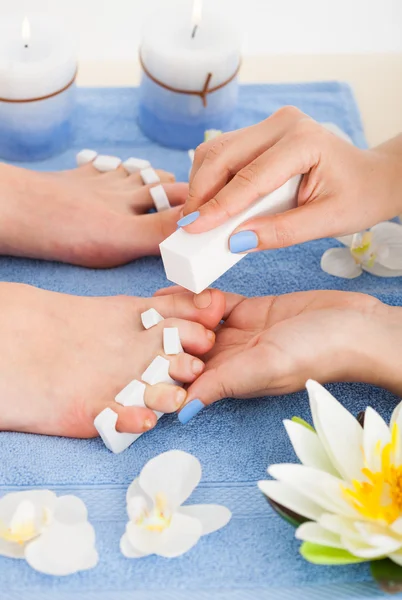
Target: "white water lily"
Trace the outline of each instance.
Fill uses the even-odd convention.
[[[389,427],[375,410],[368,408],[365,413],[364,428],[329,392],[316,382],[309,380],[306,385],[308,391],[314,427],[300,421],[285,421],[285,426],[296,454],[302,464],[280,464],[269,467],[268,472],[277,481],[261,481],[258,486],[270,499],[307,520],[297,528],[296,537],[304,542],[301,552],[308,560],[322,564],[357,562],[387,557],[402,566],[402,402],[394,410]]]
[[[379,277],[395,277],[402,276],[402,225],[391,222],[384,222],[375,226],[368,231],[338,238],[347,248],[331,248],[324,253],[321,259],[321,268],[329,274],[339,277],[351,279],[360,276],[364,270]]]
[[[25,559],[32,568],[50,575],[66,575],[94,567],[98,561],[98,555],[95,548],[95,534],[93,528],[87,521],[87,511],[84,503],[78,497],[70,495],[58,497],[48,489],[9,493],[0,499],[0,555],[15,558]]]
[[[182,506],[183,502],[189,497],[201,479],[201,466],[199,461],[190,454],[177,450],[173,450],[161,454],[148,462],[143,468],[139,477],[132,482],[127,491],[127,510],[130,519],[126,527],[126,531],[121,540],[120,547],[123,554],[128,558],[140,558],[153,554],[168,558],[180,556],[192,548],[199,540],[201,536],[214,532],[226,525],[231,517],[231,513],[225,506],[210,504]]]

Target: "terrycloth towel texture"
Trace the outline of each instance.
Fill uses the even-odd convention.
[[[105,600],[148,600],[215,599],[219,600],[358,599],[383,597],[370,580],[368,566],[320,567],[307,564],[298,553],[299,542],[294,540],[294,530],[274,514],[257,488],[256,481],[265,478],[268,464],[296,460],[281,421],[296,414],[310,421],[307,397],[305,391],[289,396],[246,401],[225,400],[204,411],[186,426],[181,426],[175,416],[164,416],[155,430],[143,436],[127,451],[117,456],[110,453],[99,439],[83,441],[12,433],[0,433],[0,494],[16,489],[48,487],[60,493],[76,493],[87,503],[90,518],[96,529],[100,561],[97,569],[65,578],[53,578],[36,573],[22,561],[0,558],[0,599],[66,600],[71,598]],[[119,540],[125,528],[125,489],[148,459],[173,447],[190,452],[200,459],[203,469],[202,483],[191,498],[191,502],[223,503],[233,511],[233,519],[225,529],[204,539],[185,556],[173,560],[151,557],[137,561],[125,559],[119,552]],[[125,158],[136,156],[149,159],[154,166],[174,171],[178,179],[185,180],[189,169],[188,154],[155,146],[142,136],[136,125],[137,90],[133,89],[78,90],[78,128],[74,146],[65,155],[34,166],[40,170],[73,168],[76,152],[85,147]],[[366,274],[352,281],[336,279],[320,271],[320,258],[325,249],[338,243],[324,239],[294,248],[256,254],[243,260],[216,283],[221,289],[255,296],[313,289],[340,289],[370,293],[392,304],[402,304],[402,284],[400,279],[379,279]],[[124,267],[103,271],[83,269],[67,265],[0,257],[0,280],[33,284],[46,289],[81,295],[108,295],[123,294],[147,296],[167,284],[160,258],[144,258]],[[270,86],[242,86],[236,128],[258,122],[283,105],[294,104],[319,121],[332,121],[349,134],[358,146],[365,145],[359,114],[349,86],[337,83]],[[370,404],[387,418],[398,399],[388,392],[361,384],[337,384],[328,387],[355,414]]]

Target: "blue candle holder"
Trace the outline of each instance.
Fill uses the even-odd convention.
[[[64,90],[44,99],[25,101],[8,101],[0,100],[0,159],[19,162],[40,161],[63,152],[68,148],[71,142],[74,128],[75,85],[73,82]]]
[[[161,145],[172,148],[186,150],[197,147],[204,139],[204,132],[209,129],[215,129],[226,131],[231,130],[238,97],[238,89],[237,72],[228,80],[215,89],[208,89],[209,77],[203,90],[191,92],[171,88],[156,80],[152,76],[143,66],[143,73],[140,86],[139,108],[138,119],[140,127],[146,136]]]

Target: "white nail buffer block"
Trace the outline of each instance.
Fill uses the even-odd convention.
[[[164,328],[163,333],[163,341],[164,351],[166,355],[176,355],[184,351],[180,340],[179,331],[177,327],[171,328]]]
[[[151,363],[141,376],[142,380],[150,385],[154,385],[160,383],[167,383],[176,385],[178,383],[170,377],[169,372],[169,368],[170,364],[168,360],[163,357],[158,355]]]
[[[143,326],[145,329],[149,329],[165,319],[153,308],[151,308],[141,314],[141,319]]]
[[[150,184],[159,183],[160,179],[158,175],[154,169],[150,167],[140,171],[140,174],[144,184]]]
[[[93,165],[98,171],[103,172],[107,172],[116,170],[122,162],[120,158],[112,156],[102,155],[98,155],[94,161]]]
[[[164,189],[161,184],[156,186],[150,189],[150,194],[153,200],[157,212],[161,212],[167,210],[171,208],[168,198]]]
[[[144,397],[146,388],[145,384],[137,380],[133,380],[115,396],[115,401],[123,406],[128,407],[145,407]]]
[[[130,158],[123,162],[123,166],[126,170],[128,173],[133,174],[141,171],[150,167],[151,167],[151,163],[148,160],[135,158],[134,157],[130,157]]]
[[[245,254],[235,254],[229,251],[229,238],[233,231],[242,223],[252,218],[286,211],[295,207],[297,200],[297,193],[301,177],[297,176],[290,180],[277,190],[257,201],[241,213],[231,218],[224,224],[210,231],[199,234],[190,234],[180,228],[160,244],[160,248],[167,279],[195,293],[200,293],[238,262],[244,258]]]
[[[106,408],[94,419],[94,425],[107,448],[114,453],[118,454],[128,448],[142,434],[136,434],[124,433],[116,431],[116,426],[118,415],[110,408]]]
[[[99,155],[96,151],[89,149],[82,149],[76,156],[76,160],[77,166],[82,166],[91,162]]]

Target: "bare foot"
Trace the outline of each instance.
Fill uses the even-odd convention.
[[[111,407],[118,415],[118,430],[124,432],[143,432],[156,425],[156,417],[153,411],[146,408],[124,407],[114,401],[115,395],[133,379],[138,379],[157,354],[164,356],[162,346],[162,331],[164,327],[178,327],[185,352],[170,358],[170,375],[178,381],[190,383],[202,372],[204,366],[201,360],[191,355],[202,355],[213,347],[215,336],[212,330],[222,318],[225,303],[223,294],[217,290],[195,297],[190,293],[151,299],[121,296],[96,298],[71,296],[42,290],[27,285],[0,283],[0,328],[2,343],[0,379],[0,429],[75,437],[92,437],[98,435],[92,423],[96,415],[106,407]],[[164,412],[174,412],[185,399],[182,388],[172,385],[147,386],[145,401],[150,408]],[[165,321],[148,330],[143,330],[140,313],[152,307],[165,317]]]
[[[99,268],[110,267],[126,263],[141,256],[159,254],[159,243],[176,229],[180,208],[187,196],[188,186],[184,183],[174,183],[174,175],[162,171],[158,172],[173,209],[156,214],[145,214],[154,205],[147,186],[143,185],[140,174],[130,175],[121,167],[115,171],[101,174],[90,163],[72,171],[56,173],[43,173],[30,171],[0,163],[0,253],[10,255],[61,261],[83,266]]]

